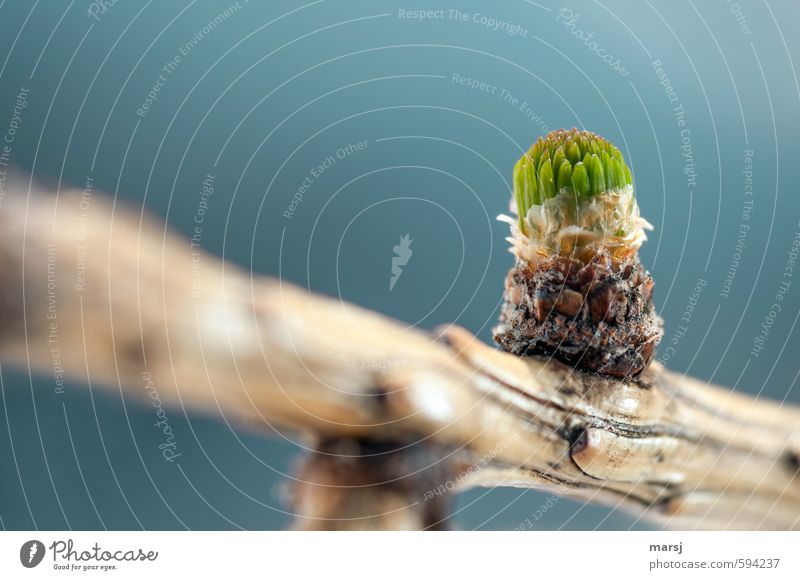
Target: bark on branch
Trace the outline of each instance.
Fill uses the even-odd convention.
[[[397,486],[367,481],[376,493],[410,518],[385,522],[339,495],[340,514],[330,514],[331,501],[315,501],[315,492],[341,483],[325,481],[325,473],[347,473],[325,464],[311,470],[306,489],[296,493],[295,506],[308,527],[428,527],[439,522],[424,503],[438,498],[436,487],[501,486],[533,487],[585,500],[619,506],[674,527],[773,529],[800,529],[800,409],[746,396],[671,372],[654,363],[638,381],[617,381],[578,372],[558,362],[508,355],[479,342],[463,329],[449,326],[433,336],[355,306],[326,298],[277,280],[254,276],[209,255],[195,253],[188,242],[167,232],[157,220],[116,208],[96,195],[84,204],[78,191],[58,195],[8,195],[0,208],[0,280],[0,355],[2,362],[52,375],[57,365],[71,378],[108,386],[128,396],[146,397],[144,374],[149,373],[162,399],[262,431],[289,430],[314,439],[323,451],[333,440],[436,450],[428,462],[410,461],[390,470],[391,482],[414,476],[427,468],[438,469],[436,479],[415,484],[416,496],[398,504]]]

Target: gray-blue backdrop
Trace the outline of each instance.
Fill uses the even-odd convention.
[[[596,131],[619,145],[633,167],[640,206],[656,228],[641,254],[657,280],[656,302],[667,323],[660,357],[669,367],[742,390],[797,402],[799,273],[786,270],[800,226],[800,86],[798,82],[800,5],[793,0],[654,0],[645,2],[566,0],[566,4],[512,0],[500,2],[214,1],[0,1],[0,133],[11,136],[9,162],[52,183],[79,186],[90,176],[96,188],[147,208],[189,235],[207,174],[215,176],[202,236],[203,248],[260,273],[276,275],[428,328],[454,320],[489,341],[510,257],[505,248],[506,226],[494,218],[508,208],[510,168],[522,150],[549,129],[576,126]],[[54,401],[51,381],[2,367],[0,408],[0,525],[6,528],[94,529],[283,528],[289,520],[280,493],[297,451],[288,443],[232,431],[221,424],[172,412],[183,473],[161,459],[152,409],[100,392],[77,389]],[[527,522],[539,529],[641,528],[645,525],[618,511],[559,500],[533,491],[477,490],[458,498],[460,528],[509,529]],[[390,291],[392,249],[408,233],[414,253]],[[768,314],[783,284],[785,295],[779,315]],[[764,323],[769,329],[763,351],[753,352]]]

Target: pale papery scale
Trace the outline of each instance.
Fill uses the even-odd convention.
[[[647,239],[646,230],[653,230],[653,226],[641,216],[632,185],[605,192],[589,199],[577,201],[575,195],[564,191],[538,205],[530,207],[524,219],[526,232],[521,231],[518,220],[502,213],[497,219],[510,225],[511,235],[506,238],[511,245],[510,250],[519,260],[534,263],[560,255],[580,258],[596,254],[604,248],[608,250],[613,259],[620,260],[633,256]],[[516,207],[512,201],[511,211],[516,214]]]

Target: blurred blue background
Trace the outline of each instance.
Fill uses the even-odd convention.
[[[641,254],[656,279],[656,303],[667,324],[659,358],[675,370],[764,396],[798,402],[800,274],[784,275],[799,222],[800,39],[795,33],[800,7],[796,1],[660,1],[477,2],[443,2],[271,1],[113,2],[8,0],[0,3],[0,132],[11,126],[20,92],[27,103],[13,139],[9,162],[58,187],[79,186],[90,176],[95,187],[159,215],[189,236],[206,174],[216,176],[202,239],[204,249],[258,273],[273,275],[386,313],[424,328],[456,321],[489,342],[511,256],[506,249],[507,226],[494,218],[508,209],[510,169],[521,151],[549,129],[576,126],[598,132],[622,148],[633,170],[640,207],[656,228]],[[0,408],[0,524],[7,529],[173,529],[286,528],[290,518],[280,494],[298,452],[290,443],[232,431],[222,424],[173,411],[170,420],[182,447],[181,470],[162,460],[151,409],[106,393],[73,388],[56,400],[48,377],[30,376],[2,366]],[[550,498],[535,491],[499,489],[469,491],[458,498],[457,526],[466,529],[512,529],[530,520],[544,504],[550,508],[533,522],[534,529],[627,529],[647,526],[620,511]],[[791,283],[762,353],[750,352],[782,281]],[[413,256],[390,292],[391,250],[406,233],[413,239]],[[290,219],[285,213],[304,180],[307,186]],[[698,283],[702,288],[692,314],[682,323]],[[434,10],[422,20],[413,10]]]

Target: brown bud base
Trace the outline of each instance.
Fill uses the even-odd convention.
[[[494,330],[494,339],[506,351],[519,355],[539,354],[553,356],[576,367],[620,378],[633,377],[646,368],[663,333],[663,322],[656,313],[652,302],[653,280],[636,255],[621,262],[614,262],[605,250],[584,262],[560,255],[534,264],[519,260],[506,279],[505,302],[502,309],[500,323]]]

